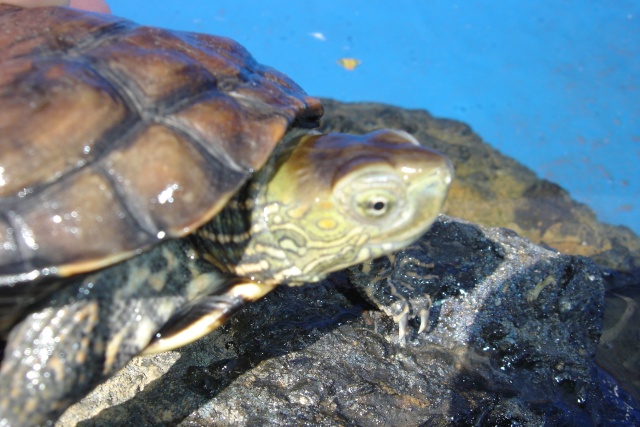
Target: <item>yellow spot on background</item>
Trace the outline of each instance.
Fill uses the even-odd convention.
[[[361,61],[357,59],[353,58],[342,58],[337,61],[338,65],[342,66],[344,68],[349,71],[353,71],[355,68],[361,64]]]

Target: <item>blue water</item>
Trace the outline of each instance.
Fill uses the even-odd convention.
[[[487,143],[569,190],[574,198],[591,206],[602,221],[625,225],[640,233],[640,74],[640,3],[636,0],[597,1],[522,0],[518,2],[491,1],[397,0],[393,2],[377,0],[331,0],[298,2],[278,0],[192,0],[185,2],[158,0],[151,3],[109,0],[113,13],[150,25],[224,35],[240,41],[259,60],[288,74],[310,94],[346,101],[376,101],[404,107],[426,109],[436,116],[459,119],[471,125]],[[356,58],[361,64],[350,72],[336,62],[342,58]]]

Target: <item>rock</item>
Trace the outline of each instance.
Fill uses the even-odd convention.
[[[640,303],[640,238],[627,228],[600,223],[590,208],[573,200],[565,190],[550,181],[538,179],[532,171],[488,145],[467,125],[458,121],[435,118],[424,110],[409,110],[371,103],[348,104],[330,100],[323,100],[326,108],[325,125],[326,130],[360,133],[383,127],[404,129],[412,133],[421,141],[442,151],[452,159],[456,169],[456,175],[445,210],[447,214],[485,225],[510,228],[535,243],[556,249],[564,253],[589,256],[599,266],[608,290],[606,297],[605,326],[610,332],[598,350],[597,360],[605,368],[640,402],[640,324],[640,314],[636,309]]]
[[[395,257],[393,265],[377,260],[368,274],[352,269],[352,281],[369,280],[375,270],[384,270],[395,280],[413,280],[414,292],[432,292],[433,302],[428,330],[420,335],[414,322],[409,323],[409,340],[405,346],[399,345],[397,327],[388,317],[364,305],[343,272],[315,286],[280,289],[238,315],[226,325],[200,341],[172,353],[139,358],[73,409],[78,412],[83,406],[90,412],[79,417],[68,410],[58,425],[71,425],[86,415],[93,418],[78,425],[254,425],[277,426],[306,423],[320,426],[351,425],[491,425],[509,420],[531,425],[576,423],[582,425],[612,421],[640,422],[639,411],[624,413],[621,405],[631,398],[604,396],[594,359],[603,310],[603,285],[597,266],[585,257],[564,255],[535,245],[506,229],[486,228],[443,216],[424,238]],[[427,265],[434,281],[428,282],[405,267],[418,264]],[[141,390],[130,399],[131,390]]]
[[[397,256],[393,262],[382,259],[374,264],[398,284],[403,276],[418,278],[418,282],[407,282],[412,294],[428,294],[432,304],[427,332],[417,334],[418,320],[410,321],[406,346],[398,343],[398,329],[390,318],[366,303],[353,288],[346,274],[337,274],[315,287],[281,288],[247,309],[215,333],[176,352],[134,359],[124,370],[65,413],[57,425],[292,425],[489,425],[519,423],[529,425],[640,423],[637,404],[593,360],[602,325],[603,284],[634,303],[633,285],[640,283],[640,240],[629,229],[599,224],[590,209],[573,201],[565,191],[489,147],[463,123],[433,118],[427,113],[374,104],[344,104],[328,100],[325,127],[333,131],[362,132],[382,127],[402,128],[452,157],[458,173],[446,212],[484,225],[509,227],[542,246],[537,246],[507,230],[486,228],[444,217],[422,241]],[[623,362],[631,373],[624,384],[631,392],[638,370],[638,341],[628,324],[637,314],[632,303],[613,295],[607,298],[621,307],[605,320],[609,370],[620,381]],[[364,273],[351,271],[355,282]],[[589,255],[598,265],[585,258],[568,254]]]

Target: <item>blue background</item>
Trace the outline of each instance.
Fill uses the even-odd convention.
[[[229,36],[245,45],[258,60],[288,74],[310,94],[346,101],[376,101],[404,107],[426,109],[436,116],[459,119],[467,123],[488,143],[533,169],[540,176],[556,182],[570,191],[573,197],[592,206],[600,219],[613,224],[626,224],[640,234],[640,171],[640,3],[636,0],[597,1],[543,0],[497,1],[394,0],[289,1],[275,0],[206,0],[140,2],[109,0],[113,13],[149,25]],[[356,58],[362,63],[351,72],[336,63],[340,58]]]

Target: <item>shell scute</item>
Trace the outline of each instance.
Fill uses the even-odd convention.
[[[0,92],[0,167],[2,171],[2,184],[0,188],[0,198],[16,198],[26,189],[53,182],[72,169],[91,160],[95,144],[104,133],[124,119],[127,111],[123,101],[104,82],[101,78],[90,71],[69,63],[44,63],[33,69],[19,81],[5,87]]]
[[[115,193],[109,179],[99,172],[89,168],[85,168],[65,179],[64,185],[53,186],[29,199],[7,215],[16,234],[21,240],[22,251],[29,251],[35,255],[31,263],[36,265],[40,262],[62,267],[71,260],[76,260],[80,263],[96,262],[107,265],[119,259],[124,258],[125,254],[137,249],[137,241],[144,237],[144,232],[135,226],[135,222],[122,202]],[[78,200],[84,200],[79,205]],[[104,250],[112,247],[111,251]]]
[[[217,90],[215,78],[208,68],[189,55],[189,49],[180,38],[167,31],[148,27],[137,27],[113,40],[109,40],[87,51],[82,58],[101,73],[109,76],[121,90],[125,91],[130,101],[140,109],[148,109],[150,114],[163,107],[168,108],[177,100],[192,97],[198,92],[210,90]],[[241,71],[235,69],[236,74]]]
[[[111,185],[120,195],[132,216],[136,218],[139,225],[153,237],[166,232],[170,236],[179,236],[185,234],[185,229],[192,230],[202,224],[204,217],[201,212],[207,209],[218,211],[224,203],[227,195],[233,191],[238,181],[242,179],[242,172],[230,170],[227,165],[222,163],[216,164],[179,134],[169,128],[159,125],[152,125],[137,136],[132,144],[112,152],[99,163],[112,179]],[[140,179],[140,171],[156,179]],[[78,201],[77,205],[84,205],[83,201]]]

